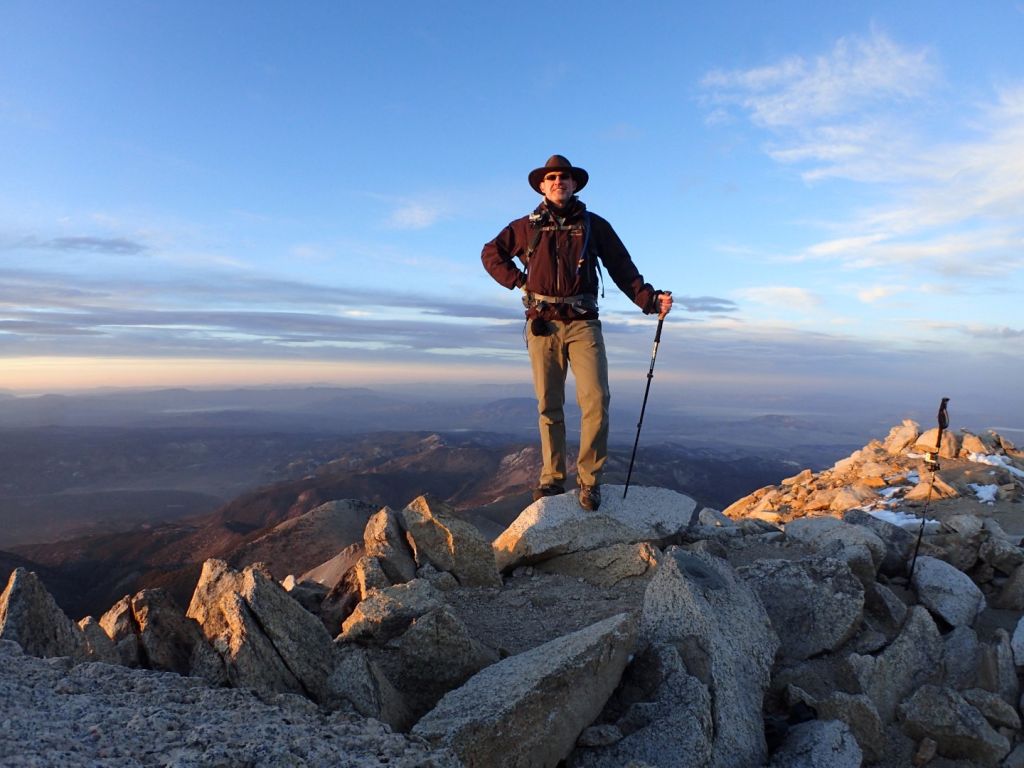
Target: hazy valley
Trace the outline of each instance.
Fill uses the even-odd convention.
[[[364,389],[308,388],[303,389],[214,391],[168,390],[0,399],[0,577],[23,563],[49,574],[57,598],[71,614],[85,614],[143,586],[163,585],[183,594],[190,588],[201,559],[229,554],[281,523],[334,499],[356,499],[371,505],[400,507],[424,492],[447,501],[488,535],[496,535],[525,505],[538,470],[533,399],[524,397],[469,401],[383,394]],[[824,467],[863,441],[856,429],[825,426],[806,418],[768,415],[753,418],[713,419],[662,412],[655,406],[647,411],[632,483],[676,489],[718,508],[801,467]],[[621,407],[613,413],[613,444],[607,482],[624,482],[637,418]]]

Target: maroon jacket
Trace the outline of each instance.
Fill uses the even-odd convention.
[[[597,298],[599,288],[597,270],[598,259],[617,286],[647,314],[658,313],[657,291],[643,279],[622,242],[606,220],[587,211],[583,203],[573,196],[564,217],[560,218],[549,208],[545,199],[532,214],[513,221],[484,246],[481,257],[484,267],[497,282],[510,289],[524,286],[529,293],[561,297],[588,295]],[[527,254],[539,228],[541,236],[527,259]],[[572,313],[558,313],[564,319],[574,319]],[[523,264],[523,269],[514,261],[517,257]],[[588,313],[587,317],[595,317],[596,313]]]

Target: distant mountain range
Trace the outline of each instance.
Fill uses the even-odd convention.
[[[206,557],[225,557],[327,501],[352,498],[373,508],[403,505],[426,492],[450,503],[489,536],[498,533],[526,506],[538,473],[535,402],[532,397],[470,398],[384,393],[364,388],[308,387],[219,390],[105,391],[71,395],[15,396],[0,392],[0,577],[24,563],[50,575],[58,601],[74,616],[104,608],[124,594],[146,586],[165,585],[181,596],[192,588],[199,565]],[[821,468],[863,444],[874,425],[802,414],[704,415],[680,411],[652,401],[647,411],[632,482],[680,490],[703,504],[720,508],[803,467]],[[623,401],[612,412],[613,434],[606,481],[624,483],[635,432],[637,405]],[[579,418],[571,405],[566,415],[570,431]]]
[[[492,433],[387,432],[344,437],[333,441],[311,440],[305,451],[293,455],[296,444],[288,440],[275,445],[271,437],[240,436],[246,444],[281,449],[274,471],[287,478],[244,493],[206,514],[136,523],[129,529],[61,540],[0,547],[9,553],[0,559],[0,578],[19,564],[53,574],[55,597],[70,615],[78,616],[104,609],[123,595],[150,586],[166,586],[181,600],[187,600],[203,560],[212,556],[226,559],[283,523],[300,517],[328,501],[358,499],[363,518],[386,504],[398,508],[425,492],[447,501],[488,536],[496,535],[528,504],[540,463],[534,443]],[[721,507],[754,490],[796,472],[796,462],[781,455],[758,456],[736,449],[695,449],[669,443],[644,446],[638,455],[633,483],[678,489],[709,505]],[[189,473],[180,456],[190,453],[181,433],[147,432],[164,440],[149,453],[173,459],[159,468],[161,478],[173,470]],[[194,473],[209,475],[239,444],[228,440],[205,451],[209,464],[195,460]],[[629,456],[627,448],[614,450],[608,464],[607,482],[624,482]],[[122,455],[109,460],[116,477],[132,472]],[[145,512],[159,512],[164,492],[153,488]],[[350,528],[360,532],[366,519],[360,518]],[[74,530],[73,510],[67,510],[69,530]],[[126,436],[138,441],[139,435],[129,429]],[[247,458],[243,451],[233,458]]]
[[[454,388],[446,394],[394,393],[361,388],[306,387],[215,390],[172,389],[99,391],[68,395],[49,394],[29,397],[0,397],[0,428],[87,427],[209,429],[250,432],[329,433],[472,430],[534,436],[537,406],[529,390],[500,397]],[[730,411],[680,407],[678,392],[663,393],[651,397],[645,416],[644,434],[676,439],[689,439],[734,445],[785,447],[794,445],[794,436],[784,434],[788,420],[798,419],[800,430],[796,442],[825,442],[862,443],[867,436],[892,423],[895,417],[888,414],[869,417],[844,409],[820,409],[829,417],[806,413]],[[631,442],[641,403],[617,392],[612,404],[612,438]],[[575,408],[570,395],[566,422],[573,425]],[[805,410],[814,404],[803,403]]]

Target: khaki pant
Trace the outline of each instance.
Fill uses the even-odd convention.
[[[578,483],[585,485],[599,485],[603,466],[607,458],[609,393],[607,358],[599,320],[570,322],[552,321],[547,324],[552,332],[547,336],[536,336],[528,329],[528,348],[538,406],[542,458],[541,485],[552,483],[564,485],[566,478],[566,433],[564,419],[565,386],[567,371],[571,367],[576,382],[577,402],[581,411],[581,432],[577,465]]]

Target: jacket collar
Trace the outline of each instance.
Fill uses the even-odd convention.
[[[577,197],[573,196],[565,208],[561,210],[556,209],[545,197],[533,212],[539,215],[550,214],[558,218],[564,218],[564,220],[571,220],[580,216],[585,212],[586,208],[585,204]]]

